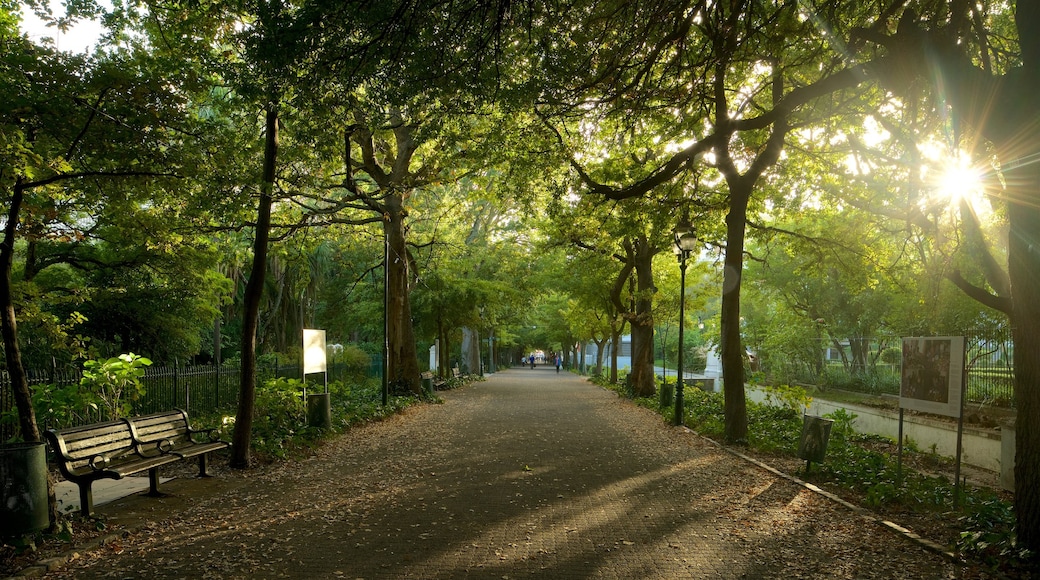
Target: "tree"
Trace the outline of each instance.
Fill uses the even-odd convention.
[[[560,117],[576,127],[582,113],[587,131],[560,131],[562,146],[567,150],[581,149],[574,142],[591,142],[571,163],[590,193],[611,200],[645,196],[663,184],[688,182],[687,197],[710,215],[719,210],[716,195],[724,196],[726,230],[717,243],[725,248],[721,336],[725,397],[725,436],[730,441],[744,441],[747,430],[740,323],[740,294],[748,210],[757,187],[769,179],[769,172],[778,161],[791,126],[802,118],[824,118],[841,109],[847,112],[849,103],[825,97],[856,86],[864,76],[864,66],[842,62],[827,39],[836,27],[861,13],[854,2],[828,6],[827,15],[842,15],[823,33],[816,28],[816,18],[802,18],[801,8],[794,4],[769,5],[751,2],[702,5],[680,2],[649,5],[604,6],[594,19],[588,15],[602,7],[575,9],[576,17],[595,24],[582,26],[568,47],[553,46],[562,54],[542,57],[551,64],[550,78],[559,78],[564,89],[551,93],[541,111],[547,122]],[[627,156],[602,151],[613,140],[594,131],[604,118],[625,129],[614,133]],[[713,229],[710,221],[694,215],[698,231],[707,239]],[[606,159],[594,166],[581,159]],[[580,72],[570,67],[580,62]]]
[[[1009,228],[1006,278],[991,269],[984,286],[973,284],[962,277],[954,280],[970,296],[1010,316],[1014,341],[1015,391],[1019,419],[1016,432],[1015,499],[1018,540],[1035,553],[1040,552],[1040,427],[1033,419],[1040,411],[1040,332],[1029,321],[1040,320],[1040,258],[1032,249],[1036,232],[1040,230],[1040,166],[1030,161],[1040,154],[1040,107],[1032,97],[1040,82],[1040,7],[1033,2],[1015,2],[1013,14],[1004,11],[1005,4],[956,2],[933,11],[905,9],[893,34],[871,29],[858,31],[860,36],[887,50],[893,56],[894,66],[877,70],[881,81],[901,94],[921,84],[943,94],[961,126],[990,144],[999,163],[1004,185],[998,197],[1006,202]],[[1018,45],[1017,59],[999,60],[1008,29],[1009,16],[1014,18]],[[936,78],[943,78],[941,87],[934,84]]]

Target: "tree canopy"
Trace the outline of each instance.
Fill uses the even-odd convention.
[[[1021,416],[1033,417],[1040,405],[1040,333],[1024,322],[1040,318],[1040,263],[1035,254],[1038,122],[1036,8],[1029,2],[702,1],[526,3],[496,2],[249,0],[198,5],[172,2],[68,3],[69,18],[99,18],[110,30],[94,52],[64,53],[19,33],[19,4],[0,3],[0,95],[0,190],[7,209],[0,255],[5,362],[14,379],[26,364],[56,356],[63,362],[134,349],[158,360],[222,353],[243,363],[235,463],[247,465],[256,354],[293,349],[303,326],[326,326],[335,340],[387,352],[387,379],[417,395],[425,348],[440,343],[439,373],[461,360],[471,367],[486,338],[506,363],[533,349],[571,351],[575,343],[618,341],[623,331],[633,335],[632,392],[643,397],[655,391],[654,327],[676,318],[673,230],[688,221],[699,242],[686,308],[705,321],[722,356],[727,440],[747,439],[744,387],[750,348],[786,358],[809,374],[819,374],[824,346],[850,344],[849,368],[863,368],[872,354],[864,339],[922,333],[959,333],[978,326],[1007,323],[1015,330],[1016,396]],[[1040,449],[1040,428],[1029,422],[1018,430],[1017,497],[1021,540],[1040,548]],[[22,437],[39,439],[23,379],[17,386]]]

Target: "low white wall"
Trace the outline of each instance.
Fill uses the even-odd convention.
[[[837,403],[814,397],[808,410],[809,414],[821,416],[843,409],[857,417],[853,420],[853,427],[857,432],[878,434],[894,439],[898,439],[898,411],[894,411],[847,403]],[[904,418],[904,436],[913,440],[921,451],[931,451],[933,444],[939,454],[950,457],[956,456],[956,423],[939,421],[934,419],[906,414]],[[1002,483],[1008,477],[1002,471],[1002,451],[1001,432],[964,426],[962,440],[962,460],[965,464],[995,472],[1002,472]],[[766,392],[762,389],[748,386],[746,391],[748,399],[761,403],[766,401]],[[1009,465],[1007,470],[1014,469]]]

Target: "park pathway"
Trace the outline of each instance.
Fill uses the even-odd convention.
[[[686,430],[666,425],[659,416],[571,374],[546,367],[509,369],[460,390],[441,393],[443,404],[421,405],[389,420],[357,428],[319,448],[312,457],[263,469],[233,487],[217,480],[182,483],[201,496],[184,500],[116,543],[83,555],[49,576],[68,578],[340,578],[353,579],[556,578],[666,579],[681,578],[954,578],[956,571],[947,561],[819,496],[721,450]],[[175,498],[189,493],[176,480],[164,486]],[[165,500],[142,497],[132,501],[162,506]]]

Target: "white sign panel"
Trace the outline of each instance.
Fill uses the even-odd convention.
[[[327,371],[326,362],[326,334],[325,330],[303,329],[303,338],[304,374],[317,373],[323,373]]]
[[[961,399],[964,386],[965,337],[914,337],[903,339],[903,348],[900,399],[901,408],[953,417],[959,417],[961,413]]]

